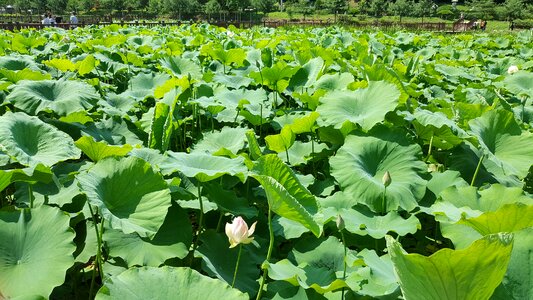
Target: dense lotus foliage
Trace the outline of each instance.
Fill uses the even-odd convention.
[[[63,30],[53,28],[0,33],[0,298],[12,299],[300,299],[526,299],[532,295],[533,207],[533,31],[522,31],[512,35],[362,32],[342,28],[226,29],[203,25],[146,28],[112,26]]]

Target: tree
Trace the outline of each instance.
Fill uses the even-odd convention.
[[[466,13],[471,17],[472,17],[480,19],[491,19],[494,17],[495,13],[495,8],[496,6],[493,0],[470,0],[466,2],[466,6],[470,7],[469,11]]]
[[[93,7],[93,3],[92,1],[84,0],[68,0],[67,5],[67,10],[70,11],[88,11]]]
[[[396,2],[392,3],[390,7],[391,11],[400,18],[400,24],[402,20],[403,15],[404,16],[408,16],[411,11],[412,11],[414,6],[415,6],[413,1],[411,0],[396,0]]]
[[[274,10],[274,8],[277,3],[277,1],[275,0],[251,0],[251,4],[253,8],[254,8],[258,11],[260,11],[266,14]]]
[[[422,18],[427,17],[433,16],[435,14],[438,7],[432,0],[419,0],[418,3],[414,5],[414,15]]]
[[[211,15],[213,14],[220,13],[220,12],[222,9],[222,7],[217,0],[210,0],[205,4],[204,8],[204,12],[208,15],[208,19],[211,19]]]
[[[382,16],[386,10],[387,5],[387,1],[385,0],[367,0],[365,6],[366,4],[366,10],[369,14],[370,15],[375,17],[378,18]]]
[[[173,14],[178,17],[179,20],[181,20],[183,14],[195,13],[199,6],[199,4],[197,0],[163,0],[162,4],[163,8],[164,11]]]
[[[510,21],[521,18],[524,14],[526,7],[524,0],[506,0],[504,4],[504,12],[506,19]]]

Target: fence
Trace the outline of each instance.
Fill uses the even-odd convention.
[[[438,23],[427,22],[419,23],[372,22],[348,22],[336,23],[329,20],[277,20],[247,21],[243,20],[239,21],[219,21],[209,22],[213,25],[224,27],[232,25],[238,28],[249,28],[255,26],[262,26],[275,28],[279,27],[294,26],[318,26],[320,27],[334,25],[340,25],[358,28],[378,28],[387,30],[402,29],[431,31],[450,32],[457,32],[467,30],[464,28],[460,28],[455,24],[442,22]],[[97,25],[108,25],[112,24],[125,25],[139,25],[149,27],[168,25],[179,25],[190,22],[167,22],[163,21],[155,22],[142,21],[128,22],[114,22],[109,18],[101,17],[85,18],[81,17],[78,26]],[[8,22],[6,23],[0,23],[0,29],[9,30],[13,31],[28,28],[32,28],[39,29],[52,26],[67,29],[73,28],[69,23],[60,23],[53,25],[44,25],[40,23],[32,22]]]

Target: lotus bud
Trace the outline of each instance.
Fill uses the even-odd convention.
[[[258,222],[254,222],[249,229],[248,226],[244,220],[239,216],[234,219],[232,223],[226,223],[225,228],[225,232],[229,240],[230,248],[232,248],[240,244],[247,244],[251,243],[254,238],[250,236],[254,233],[256,224]]]
[[[226,35],[230,38],[234,37],[235,33],[229,30],[227,30]]]
[[[518,67],[514,65],[513,65],[509,67],[507,71],[507,73],[511,75],[519,71]]]
[[[342,215],[338,215],[336,220],[336,224],[339,231],[342,231],[345,227],[345,223],[342,217],[340,216]]]
[[[385,187],[388,187],[391,183],[392,182],[390,174],[388,171],[386,171],[382,178],[382,182]]]

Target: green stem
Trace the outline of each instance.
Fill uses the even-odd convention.
[[[103,229],[103,218],[101,221],[101,225],[100,234],[98,228],[98,227],[96,223],[96,215],[93,210],[91,205],[89,204],[88,204],[92,219],[97,239],[97,244],[96,263],[94,269],[93,267],[93,272],[91,282],[89,294],[89,299],[91,299],[95,282],[96,274],[96,270],[98,267],[98,271],[101,278],[102,281],[103,279],[103,273],[101,261],[101,253],[102,237],[101,232]]]
[[[203,210],[203,204],[201,194],[201,183],[202,182],[198,181],[198,196],[200,207],[200,212],[198,220],[198,229],[197,231],[196,238],[194,239],[192,251],[191,266],[194,259],[194,254],[198,244],[199,236],[202,231],[203,227],[203,218],[204,214]]]
[[[238,269],[241,255],[242,249],[243,247],[241,243],[239,246],[239,250],[237,260],[235,267],[233,278],[232,284],[231,287],[233,288],[235,283]]]
[[[475,182],[477,176],[481,165],[484,158],[484,155],[482,155],[479,160],[474,174],[471,182],[470,186],[473,186]]]
[[[429,145],[428,154],[425,160],[426,160],[426,162],[428,161],[431,155],[432,149],[432,145],[434,136],[432,134]]]
[[[263,106],[264,105],[260,104],[260,123],[259,130],[259,134],[260,138],[262,134],[262,127],[263,111]]]
[[[30,202],[30,208],[33,208],[34,206],[34,202],[33,191],[32,184],[28,183],[28,194]]]
[[[220,211],[220,215],[217,223],[216,232],[219,232],[220,228],[221,227],[224,214],[224,212],[222,211]]]
[[[256,300],[260,300],[263,290],[264,284],[266,280],[267,272],[268,272],[267,265],[270,259],[274,243],[274,236],[272,224],[272,213],[269,206],[268,214],[269,236],[270,237],[269,246],[265,263],[263,265],[262,264],[263,274],[258,294],[257,295]]]
[[[290,164],[289,157],[289,153],[287,147],[284,145],[286,152],[285,150],[286,154],[287,164]]]
[[[340,230],[341,237],[344,248],[344,263],[343,276],[343,280],[344,282],[346,278],[347,260],[347,248],[344,235],[342,230]],[[342,290],[341,299],[344,300],[345,289],[343,286]]]
[[[104,280],[103,265],[102,252],[103,240],[102,238],[103,234],[104,220],[102,217],[100,224],[100,228],[99,233],[97,230],[98,236],[98,245],[97,254],[99,266],[98,267],[100,276],[102,281]]]
[[[384,190],[382,200],[381,207],[382,205],[382,213],[385,214],[386,214],[386,191],[387,187],[385,187]]]

